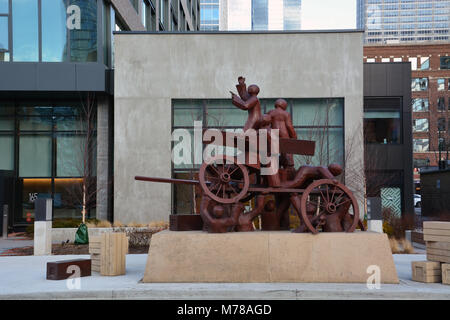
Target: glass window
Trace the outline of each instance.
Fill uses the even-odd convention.
[[[19,145],[19,175],[22,177],[51,177],[52,139],[50,135],[21,135]]]
[[[53,214],[54,218],[64,219],[71,218],[81,218],[82,204],[82,184],[83,180],[80,178],[73,178],[69,179],[54,179],[54,208]],[[94,199],[90,199],[89,203],[87,205],[88,208],[93,206]],[[89,219],[92,215],[91,213],[91,216],[87,216]]]
[[[365,141],[368,143],[379,143],[383,144],[394,143],[394,144],[401,143],[401,99],[397,98],[364,98],[364,131]]]
[[[429,162],[431,161],[427,158],[426,159],[422,159],[414,158],[413,160],[413,164],[414,168],[420,168],[429,166]]]
[[[428,132],[429,128],[428,119],[424,118],[425,119],[414,119],[413,122],[413,131],[416,132]]]
[[[437,127],[438,127],[438,131],[445,131],[446,129],[446,119],[444,118],[438,118]]]
[[[9,30],[8,25],[8,17],[2,16],[0,16],[0,61],[4,61],[5,60],[1,58],[1,54],[4,54],[4,52],[9,50],[8,31]]]
[[[413,111],[416,112],[421,112],[428,111],[429,109],[429,102],[427,98],[415,98],[417,99],[413,99]]]
[[[437,90],[440,91],[444,91],[445,89],[445,79],[444,79],[440,78],[442,79],[437,79]]]
[[[439,97],[437,100],[437,107],[438,111],[444,111],[445,109],[445,101],[444,97]]]
[[[85,154],[84,149],[86,138],[85,136],[73,135],[58,135],[56,143],[56,175],[59,177],[75,177],[84,176],[83,172],[84,162],[83,155]]]
[[[9,0],[0,0],[0,14],[7,14],[9,11]]]
[[[450,69],[450,56],[442,56],[444,57],[440,57],[440,69]]]
[[[429,151],[429,139],[413,139],[413,151],[416,152],[425,152]]]
[[[343,121],[343,99],[295,99],[293,105],[292,121],[295,126],[305,126],[342,125]]]
[[[67,18],[65,0],[42,0],[41,4],[42,8],[42,61],[49,62],[61,62],[67,60],[67,36],[66,29],[67,31],[66,20]]]
[[[421,62],[421,66],[420,69],[423,70],[428,70],[429,68],[429,57],[422,57],[420,58]]]
[[[80,29],[74,29],[69,31],[70,45],[70,54],[71,58],[70,61],[75,62],[97,62],[97,1],[74,0],[70,0],[69,5],[76,5],[80,7],[81,17]]]
[[[365,139],[367,143],[380,143],[384,144],[393,143],[400,143],[400,111],[395,111],[369,110],[364,112],[364,129]]]
[[[268,28],[268,0],[252,0],[252,30],[267,30]]]
[[[38,21],[38,0],[22,0],[20,1],[13,1],[12,8],[13,34],[13,41],[14,61],[29,61],[33,62],[39,60]]]
[[[35,200],[39,198],[51,198],[51,179],[19,179],[18,187],[18,191],[22,193],[22,200],[20,204],[22,208],[21,215],[14,214],[14,222],[19,223],[30,222],[26,219],[34,218],[35,210]]]
[[[217,99],[213,100],[206,100],[206,113],[207,117],[206,121],[208,127],[216,128],[227,127],[233,127],[242,128],[247,120],[247,112],[243,112],[239,109],[235,107],[231,104],[229,100],[222,100]]]
[[[411,90],[414,91],[426,91],[428,88],[428,78],[413,78],[411,84]]]
[[[0,170],[13,170],[14,168],[14,136],[12,135],[0,135]]]

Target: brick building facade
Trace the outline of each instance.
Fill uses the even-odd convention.
[[[396,62],[411,62],[411,108],[413,112],[412,116],[414,172],[414,181],[420,180],[419,167],[438,167],[440,149],[441,160],[447,160],[450,154],[450,44],[431,44],[364,46],[364,62],[371,63]]]

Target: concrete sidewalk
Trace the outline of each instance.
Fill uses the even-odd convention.
[[[365,284],[292,283],[245,283],[241,284],[221,283],[140,283],[145,267],[147,254],[140,255],[127,255],[127,272],[125,276],[109,277],[103,277],[96,273],[89,277],[81,277],[81,289],[68,289],[66,280],[56,281],[46,280],[46,263],[51,261],[66,260],[77,258],[89,258],[89,256],[42,256],[0,257],[0,299],[159,299],[199,299],[203,300],[214,299],[434,299],[450,299],[450,285],[436,284],[426,284],[411,281],[411,261],[425,260],[425,255],[393,255],[400,281],[400,285],[382,284],[380,289],[369,290]]]

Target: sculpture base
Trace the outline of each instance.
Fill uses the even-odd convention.
[[[303,234],[281,231],[269,232],[263,231],[214,234],[198,231],[175,232],[166,230],[152,236],[143,283],[162,282],[166,283],[187,282],[265,283],[270,282],[311,282],[334,283],[366,283],[373,272],[367,273],[368,267],[374,265],[380,268],[381,283],[399,283],[387,235],[370,232]]]

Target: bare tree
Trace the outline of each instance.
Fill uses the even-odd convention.
[[[82,221],[84,225],[89,210],[93,209],[96,205],[96,196],[98,192],[96,177],[94,174],[94,160],[96,148],[96,121],[97,117],[96,106],[96,98],[94,93],[87,93],[81,97],[81,106],[77,121],[78,123],[75,135],[78,138],[74,145],[74,153],[75,157],[73,163],[76,171],[81,180],[81,184],[71,184],[65,188],[69,195],[66,200],[66,204],[75,207],[81,207]]]

